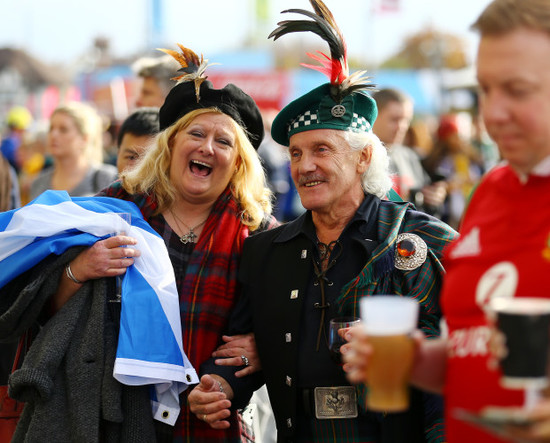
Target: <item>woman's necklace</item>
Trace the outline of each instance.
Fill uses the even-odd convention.
[[[173,216],[177,226],[179,230],[183,232],[178,222],[178,221],[182,223],[189,231],[185,234],[179,237],[181,243],[185,244],[192,243],[196,243],[197,236],[194,231],[194,230],[199,228],[201,226],[206,222],[208,217],[204,220],[195,226],[194,227],[190,227],[184,222],[170,209],[170,211]]]

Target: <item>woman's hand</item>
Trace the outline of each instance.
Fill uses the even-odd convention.
[[[112,277],[124,274],[127,267],[131,266],[134,262],[134,257],[140,257],[140,250],[130,247],[137,244],[137,240],[132,237],[121,235],[117,235],[97,242],[92,246],[81,253],[70,263],[72,273],[77,280],[84,282],[88,280],[106,277]]]
[[[219,347],[213,352],[212,356],[218,358],[214,363],[225,366],[246,366],[241,370],[237,371],[235,374],[236,377],[242,377],[261,370],[261,365],[257,351],[254,333],[229,336],[221,336],[225,343]]]
[[[230,411],[231,403],[228,396],[233,396],[229,386],[222,377],[207,375],[203,375],[198,385],[193,388],[188,397],[188,403],[191,411],[201,420],[206,422],[214,429],[225,429],[229,428],[230,424],[226,419],[230,417],[231,413]]]
[[[137,240],[128,236],[121,235],[111,237],[98,241],[92,246],[84,250],[74,259],[69,264],[72,276],[81,283],[77,283],[69,277],[65,271],[61,276],[57,293],[52,297],[51,306],[53,313],[57,312],[77,291],[81,286],[81,284],[89,280],[105,277],[112,277],[124,274],[127,268],[134,263],[134,258],[140,256],[140,252],[138,249],[131,247],[137,244]]]

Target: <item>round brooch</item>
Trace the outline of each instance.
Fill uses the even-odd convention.
[[[425,262],[427,255],[427,246],[423,239],[416,234],[408,233],[398,235],[395,256],[395,268],[402,270],[413,270],[419,267]]]
[[[331,112],[332,116],[335,117],[339,118],[345,115],[346,109],[343,105],[341,105],[339,104],[332,107]]]

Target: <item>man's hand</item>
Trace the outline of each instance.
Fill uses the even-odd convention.
[[[215,364],[225,366],[243,366],[245,367],[235,373],[235,377],[242,377],[261,370],[261,365],[257,351],[254,333],[230,336],[223,336],[222,338],[225,343],[219,347],[213,352],[212,356],[216,358]]]
[[[515,407],[508,408],[512,414],[518,410],[525,419],[525,424],[516,425],[512,424],[503,425],[498,435],[513,439],[510,441],[541,443],[546,443],[550,442],[550,399],[543,399],[531,409],[527,411],[522,407],[520,408]]]
[[[355,384],[364,383],[366,379],[367,368],[369,359],[372,353],[372,346],[365,340],[366,334],[363,327],[359,325],[348,329],[345,333],[344,338],[349,342],[341,346],[340,350],[344,364],[343,369],[346,373],[349,382]]]
[[[428,206],[434,207],[438,207],[442,205],[447,195],[447,185],[445,181],[438,181],[433,183],[422,188],[422,192],[424,197],[424,204]]]

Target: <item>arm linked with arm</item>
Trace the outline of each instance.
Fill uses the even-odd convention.
[[[204,374],[217,375],[226,380],[233,390],[232,407],[238,409],[242,408],[247,405],[253,392],[264,384],[263,373],[260,371],[242,377],[238,377],[234,374],[243,368],[239,366],[222,366],[215,363],[216,358],[212,357],[201,365],[200,370],[200,374]],[[228,330],[228,335],[236,335],[251,332],[252,328],[252,319],[250,301],[246,294],[246,291],[242,291],[229,319]]]

